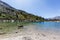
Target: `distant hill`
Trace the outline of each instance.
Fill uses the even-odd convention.
[[[11,19],[15,20],[19,20],[24,21],[24,20],[29,21],[44,21],[44,18],[42,17],[31,14],[25,11],[16,9],[12,7],[6,3],[0,0],[0,20],[3,19],[7,19],[11,20]]]
[[[60,16],[57,16],[52,18],[48,18],[45,20],[50,21],[60,21]]]
[[[57,16],[52,19],[60,19],[60,16]]]

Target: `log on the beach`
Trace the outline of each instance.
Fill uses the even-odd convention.
[[[19,26],[18,25],[18,29],[23,28],[23,25]]]

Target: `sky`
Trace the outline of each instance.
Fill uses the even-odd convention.
[[[17,9],[23,10],[29,13],[36,15],[41,16],[45,18],[51,18],[56,16],[60,16],[60,0],[1,0],[7,3],[13,7]]]

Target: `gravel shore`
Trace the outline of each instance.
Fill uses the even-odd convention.
[[[33,29],[35,27],[32,25],[30,25],[28,30],[27,26],[28,27],[27,25],[26,28],[25,28],[21,30],[17,30],[12,33],[3,35],[0,35],[0,40],[60,40],[60,34],[56,34],[43,31],[40,30],[40,31]]]

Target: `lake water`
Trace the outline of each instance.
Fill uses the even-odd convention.
[[[49,31],[56,32],[60,32],[60,22],[38,22],[33,24],[37,25],[36,26],[36,29],[40,30]]]

